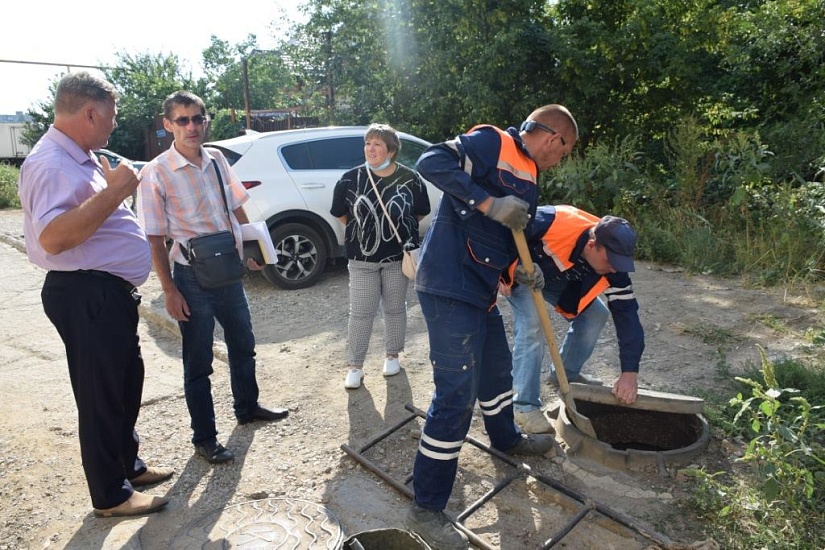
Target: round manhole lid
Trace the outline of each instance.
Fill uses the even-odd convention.
[[[254,549],[300,548],[305,549],[337,549],[342,542],[343,534],[339,522],[332,512],[319,504],[297,499],[279,498],[269,498],[236,504],[211,513],[190,523],[173,541],[172,548],[223,549],[233,548]]]

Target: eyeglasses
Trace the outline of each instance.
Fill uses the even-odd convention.
[[[563,136],[559,132],[548,126],[542,124],[534,120],[528,120],[523,122],[521,126],[520,131],[530,132],[534,129],[537,128],[553,135],[559,135],[562,145],[566,147],[566,142]]]
[[[201,115],[195,115],[191,117],[186,116],[182,116],[172,120],[176,124],[181,127],[185,127],[189,125],[190,121],[196,125],[201,125],[209,121],[205,116]]]

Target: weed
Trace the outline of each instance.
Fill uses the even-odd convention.
[[[785,323],[784,320],[774,315],[768,314],[755,314],[748,317],[779,333],[788,333],[790,330]]]
[[[697,510],[715,525],[717,539],[727,548],[770,548],[774,549],[821,548],[825,542],[825,466],[824,443],[825,423],[820,422],[823,406],[811,406],[810,397],[821,400],[818,393],[825,384],[822,370],[779,366],[770,362],[764,350],[760,347],[762,383],[749,378],[736,378],[744,387],[750,389],[750,397],[740,393],[729,401],[729,411],[735,411],[732,422],[724,423],[727,430],[745,434],[749,441],[742,458],[737,461],[743,468],[736,477],[729,477],[723,472],[710,473],[699,470],[687,471],[700,481],[693,500]],[[805,387],[805,396],[800,390],[780,386],[778,379],[778,371],[784,376],[794,376],[807,371],[806,380],[819,380],[820,388]]]
[[[704,344],[725,344],[737,341],[738,337],[731,331],[727,329],[706,324],[702,325],[686,326],[682,329],[684,333],[701,339]]]

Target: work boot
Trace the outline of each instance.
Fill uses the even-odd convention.
[[[503,452],[509,455],[536,456],[543,456],[552,457],[558,454],[557,449],[558,445],[553,436],[545,434],[526,434],[522,433],[520,441],[513,447]]]
[[[583,384],[600,386],[604,385],[603,380],[597,378],[583,373],[580,373],[574,377],[568,379],[568,383],[578,383]],[[558,388],[559,383],[554,372],[548,377],[548,383]]]
[[[554,433],[554,429],[552,425],[548,420],[543,411],[539,409],[526,412],[514,411],[514,418],[517,424],[521,427],[522,431],[531,434]]]
[[[468,550],[468,538],[453,525],[449,517],[442,511],[428,510],[413,503],[410,508],[405,520],[406,527],[421,538],[435,550]]]

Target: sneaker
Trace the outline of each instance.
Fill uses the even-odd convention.
[[[554,428],[541,409],[536,409],[526,412],[514,411],[514,418],[521,428],[523,432],[534,434],[549,433],[554,433]]]
[[[568,383],[576,383],[600,386],[604,385],[603,380],[581,373],[580,373],[574,377],[568,379]],[[555,373],[551,373],[548,379],[548,383],[554,386],[558,387],[559,385],[558,379],[556,378]]]
[[[445,550],[467,550],[469,545],[467,537],[455,527],[450,519],[444,512],[425,509],[413,503],[405,519],[406,527],[421,538],[434,549]]]
[[[399,373],[401,369],[400,362],[397,357],[387,357],[384,362],[383,369],[383,376],[388,377],[393,376]]]
[[[581,373],[577,375],[577,376],[570,380],[570,382],[577,383],[592,385],[600,386],[604,385],[604,380]]]
[[[556,455],[557,444],[553,436],[545,434],[527,434],[521,433],[521,439],[515,446],[508,450],[504,451],[508,455],[537,456],[547,456],[551,457]],[[553,455],[548,453],[553,450]]]
[[[344,386],[347,389],[356,389],[360,387],[364,376],[363,370],[361,369],[350,368],[347,374],[345,379]]]

